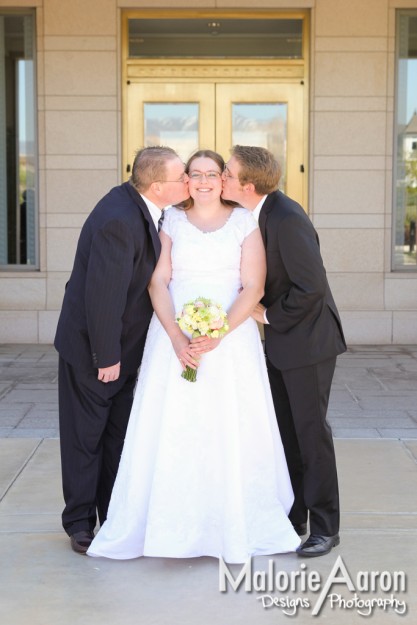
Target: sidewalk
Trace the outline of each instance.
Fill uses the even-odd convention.
[[[82,557],[72,552],[60,525],[62,502],[60,478],[57,404],[57,358],[52,346],[0,346],[0,588],[0,623],[7,625],[240,625],[283,623],[291,620],[280,607],[263,608],[261,596],[295,602],[308,601],[308,606],[299,608],[293,621],[301,625],[314,622],[313,609],[339,555],[356,587],[356,594],[363,600],[397,599],[408,604],[408,613],[402,618],[390,608],[374,607],[373,624],[417,623],[417,346],[374,346],[353,348],[339,359],[332,391],[329,418],[334,431],[340,481],[342,513],[341,545],[325,557],[306,560],[291,554],[252,558],[253,572],[268,571],[272,561],[282,586],[265,592],[257,589],[219,592],[219,562],[211,558],[180,560],[145,558],[122,562]],[[332,606],[327,598],[318,617],[326,622],[354,625],[364,620],[355,607],[341,604]],[[282,585],[292,572],[299,572],[298,580],[310,574],[320,576],[320,589],[296,587],[294,591]],[[384,572],[372,593],[358,587],[357,574],[360,570],[379,580],[377,572]],[[336,593],[351,600],[355,593],[338,582],[325,594]],[[394,588],[394,573],[403,571],[407,579],[406,593]],[[234,564],[230,569],[236,578],[242,567]]]

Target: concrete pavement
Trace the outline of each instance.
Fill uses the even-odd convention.
[[[4,625],[189,625],[238,625],[284,623],[292,619],[301,624],[314,622],[313,610],[324,599],[317,618],[329,623],[354,624],[364,622],[358,610],[367,613],[373,604],[372,623],[417,623],[417,346],[374,346],[353,348],[339,359],[332,392],[329,416],[334,431],[340,481],[342,512],[341,545],[325,557],[303,560],[292,554],[252,558],[255,588],[219,592],[219,563],[213,558],[178,560],[147,558],[118,562],[79,556],[70,550],[69,541],[60,526],[61,496],[57,412],[57,358],[52,346],[5,345],[0,347],[0,621]],[[273,565],[277,576],[270,590],[261,588],[262,571],[268,572]],[[325,589],[336,565],[336,574],[346,580]],[[236,578],[242,567],[234,565],[229,569]],[[406,591],[394,582],[405,577]],[[407,613],[402,617],[394,610],[403,611],[402,601],[407,605]],[[271,606],[275,600],[290,607]],[[293,611],[298,606],[295,617],[284,614]],[[349,589],[350,578],[356,590]],[[369,589],[374,578],[374,590]]]

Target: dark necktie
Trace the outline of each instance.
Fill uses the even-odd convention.
[[[164,218],[164,210],[162,210],[161,213],[161,215],[158,221],[158,233],[161,230]]]

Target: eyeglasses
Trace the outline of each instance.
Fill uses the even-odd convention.
[[[158,180],[154,182],[169,183],[175,182],[178,183],[184,183],[188,181],[188,176],[185,172],[179,179],[175,180]]]
[[[188,174],[189,179],[193,180],[197,180],[202,181],[204,176],[207,180],[215,180],[220,178],[221,177],[221,173],[217,171],[200,172],[194,171]]]
[[[225,178],[232,179],[237,179],[238,181],[238,177],[236,177],[232,176],[226,165],[223,171],[223,175]]]

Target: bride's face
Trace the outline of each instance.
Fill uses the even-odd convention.
[[[188,174],[189,180],[189,192],[191,197],[196,201],[204,202],[211,201],[220,197],[222,190],[222,174],[217,163],[210,158],[206,157],[199,157],[192,161],[190,165]]]

